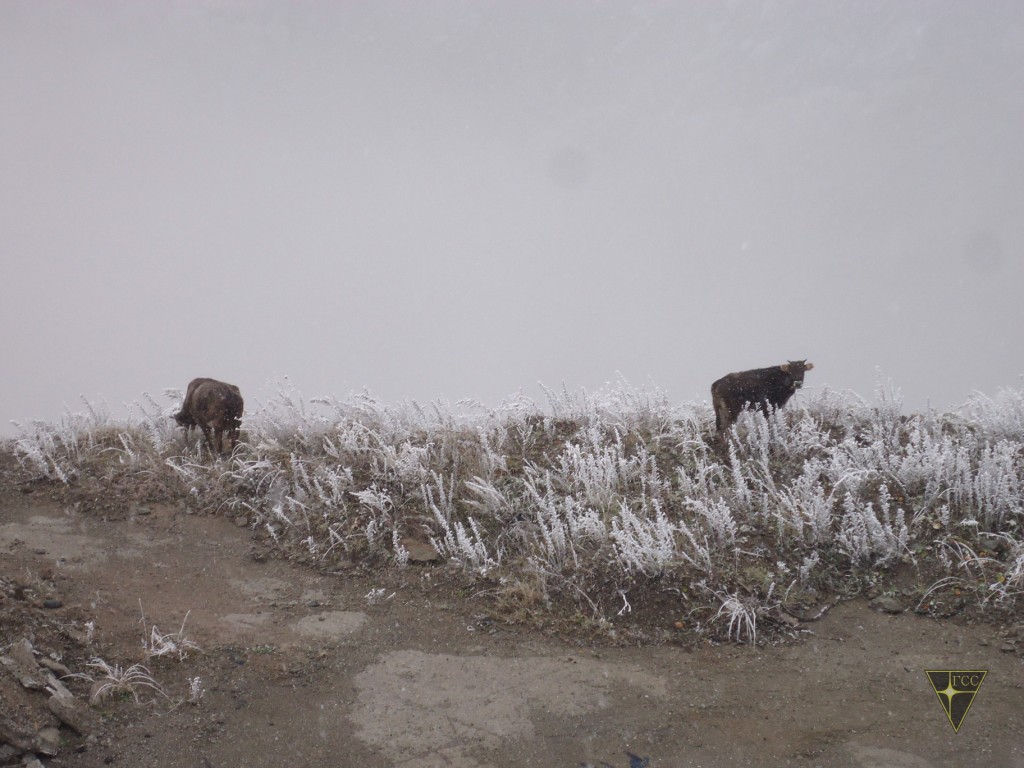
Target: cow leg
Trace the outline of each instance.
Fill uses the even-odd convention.
[[[214,450],[214,445],[213,440],[211,434],[211,427],[207,424],[203,423],[199,425],[201,427],[207,446],[212,453]]]
[[[732,425],[734,418],[729,408],[726,403],[720,401],[715,403],[716,428],[720,433],[726,430]]]

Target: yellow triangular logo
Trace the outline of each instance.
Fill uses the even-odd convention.
[[[958,732],[987,674],[987,670],[945,670],[941,671],[926,671],[929,681],[939,700],[955,732]]]

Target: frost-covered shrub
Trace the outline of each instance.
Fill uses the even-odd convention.
[[[977,395],[957,414],[903,414],[899,394],[881,387],[874,403],[826,389],[770,414],[744,413],[731,431],[719,437],[707,404],[673,405],[665,395],[621,382],[595,393],[546,390],[546,407],[519,395],[491,409],[470,402],[386,405],[366,392],[307,401],[286,381],[244,416],[242,442],[232,455],[210,459],[185,442],[172,418],[181,394],[170,390],[167,408],[147,396],[122,424],[89,403],[84,414],[67,414],[58,425],[30,423],[12,444],[26,470],[72,486],[83,483],[159,483],[186,497],[191,507],[238,515],[291,555],[322,562],[337,558],[380,565],[407,565],[406,536],[432,543],[442,558],[471,578],[540,579],[545,596],[579,601],[594,612],[647,583],[704,603],[703,621],[727,622],[732,637],[754,638],[758,614],[776,582],[796,592],[841,585],[851,590],[902,562],[916,563],[922,552],[934,551],[928,562],[953,579],[991,578],[993,603],[1011,605],[1024,586],[1019,544],[1024,525],[1024,411],[1022,393],[1006,390],[993,399]],[[1009,541],[1001,555],[977,555],[979,536]],[[693,584],[704,584],[704,597],[693,598]]]

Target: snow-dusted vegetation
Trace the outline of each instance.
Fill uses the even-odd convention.
[[[704,404],[672,404],[663,394],[620,384],[595,394],[547,391],[544,404],[517,397],[492,410],[470,404],[389,406],[365,394],[305,401],[285,383],[268,402],[245,414],[242,441],[232,456],[214,459],[184,439],[170,412],[148,397],[120,424],[94,405],[55,424],[22,425],[13,449],[26,470],[64,484],[116,488],[136,499],[184,497],[191,508],[245,519],[285,553],[332,570],[339,563],[375,567],[408,568],[412,543],[431,543],[443,562],[493,594],[496,607],[513,616],[538,615],[555,608],[607,627],[668,600],[681,628],[754,640],[764,623],[784,611],[813,610],[836,596],[898,590],[909,608],[940,613],[966,606],[994,611],[1016,608],[1024,588],[1024,394],[1009,389],[992,398],[976,395],[956,413],[903,414],[899,396],[881,387],[873,402],[829,390],[801,398],[768,418],[747,412],[725,437],[715,435],[711,410]]]

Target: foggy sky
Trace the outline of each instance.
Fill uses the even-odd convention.
[[[368,389],[384,401],[473,398],[493,406],[516,391],[544,400],[536,383],[593,390],[620,374],[637,386],[658,386],[675,401],[708,400],[710,382],[726,372],[808,358],[815,364],[806,384],[872,395],[879,372],[903,392],[907,409],[956,407],[973,392],[1021,386],[1024,267],[1024,4],[1011,0],[788,2],[523,2],[57,2],[26,0],[0,3],[0,435],[15,434],[9,420],[56,419],[83,394],[113,407],[205,375],[239,384],[249,404],[270,395],[268,382],[286,375],[307,397]]]

